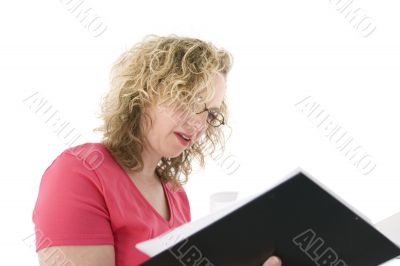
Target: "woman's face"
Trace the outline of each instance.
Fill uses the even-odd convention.
[[[174,158],[180,155],[185,149],[189,147],[201,137],[207,127],[209,126],[206,120],[207,118],[207,113],[206,111],[200,114],[189,116],[184,114],[182,110],[168,106],[153,106],[147,110],[153,122],[153,123],[150,129],[145,129],[146,148],[156,153],[160,157]],[[220,108],[225,94],[225,79],[221,74],[217,74],[213,81],[215,89],[215,94],[212,100],[206,104],[207,108]],[[183,138],[190,137],[188,141]],[[187,136],[182,136],[183,134]]]

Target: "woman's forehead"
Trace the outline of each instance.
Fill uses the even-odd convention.
[[[226,87],[225,78],[222,74],[218,73],[217,73],[214,78],[212,83],[211,84],[214,94],[212,99],[208,99],[207,106],[210,106],[210,108],[218,107],[220,104],[223,100],[225,93]],[[208,90],[204,89],[198,96],[198,101],[203,101],[207,98],[207,94]],[[217,106],[211,106],[213,104],[219,105]]]

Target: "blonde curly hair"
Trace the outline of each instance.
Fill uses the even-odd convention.
[[[184,103],[188,115],[194,113],[191,107],[200,102],[204,103],[212,99],[215,91],[212,85],[212,79],[217,73],[221,73],[225,78],[231,68],[232,56],[224,49],[218,49],[212,43],[193,38],[181,37],[174,35],[163,37],[150,35],[123,53],[113,64],[110,74],[110,91],[102,98],[101,111],[99,116],[103,121],[103,125],[92,130],[103,132],[103,138],[102,142],[121,165],[133,172],[143,170],[143,161],[141,156],[144,146],[144,136],[141,124],[142,119],[151,119],[145,110],[149,106],[155,103],[176,105]],[[155,172],[162,182],[171,182],[174,189],[186,183],[192,170],[192,160],[197,159],[200,166],[204,169],[206,155],[213,155],[218,145],[224,152],[225,137],[221,127],[208,126],[202,139],[195,142],[178,156],[174,158],[161,158]],[[228,120],[228,112],[225,97],[219,109],[225,118],[225,125]],[[182,172],[185,179],[179,178]]]

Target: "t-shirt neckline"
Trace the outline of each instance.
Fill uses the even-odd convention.
[[[138,188],[134,182],[128,174],[122,169],[124,171],[124,175],[129,179],[128,181],[130,182],[138,194],[148,207],[154,212],[156,216],[158,216],[161,220],[169,225],[172,225],[173,215],[172,207],[170,203],[170,198],[164,183],[161,180],[162,188],[163,186],[164,195],[166,198],[169,211],[169,220],[166,220],[150,203],[144,196],[140,190]]]
[[[166,223],[170,226],[172,226],[174,216],[171,204],[171,200],[170,196],[166,187],[166,184],[160,180],[161,183],[163,188],[164,194],[166,198],[169,211],[169,220],[166,219],[151,205],[138,188],[134,182],[128,174],[112,155],[104,145],[104,144],[100,143],[109,154],[115,163],[119,168],[122,172],[122,173],[137,193],[142,200],[152,211],[155,215],[165,223]]]

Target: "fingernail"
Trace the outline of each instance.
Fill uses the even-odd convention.
[[[266,265],[271,266],[280,266],[281,264],[281,262],[279,258],[275,256],[271,257],[270,257],[267,262],[269,263]]]

